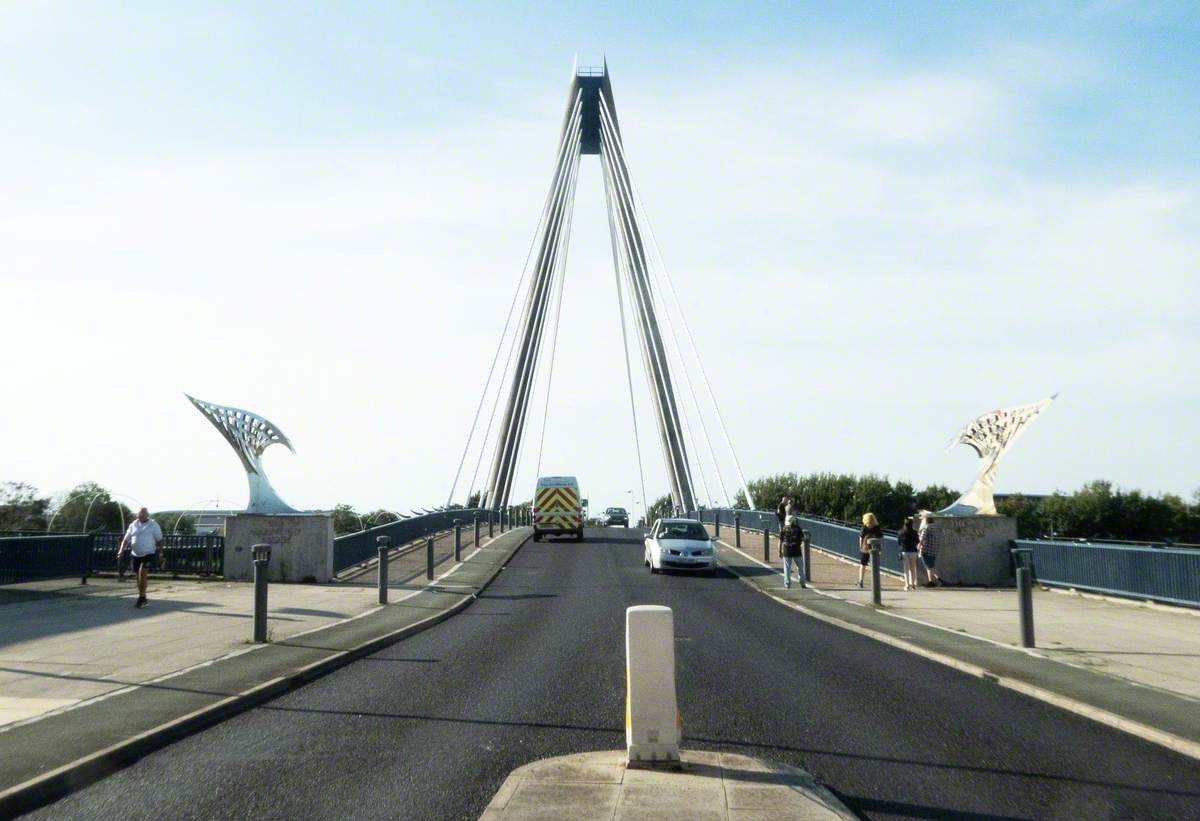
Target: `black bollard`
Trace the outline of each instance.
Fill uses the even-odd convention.
[[[735,546],[740,549],[741,545],[740,512],[735,512],[734,518],[735,534]]]
[[[1028,648],[1035,647],[1033,603],[1032,595],[1033,591],[1032,550],[1027,548],[1020,548],[1012,551],[1018,563],[1015,573],[1018,598],[1021,645]]]
[[[461,525],[460,521],[456,519],[454,522],[454,562],[461,562]]]
[[[872,596],[873,604],[877,605],[881,605],[882,601],[881,590],[881,570],[880,566],[881,544],[881,539],[869,539],[868,543],[870,555],[872,587]]]
[[[811,536],[810,531],[804,529],[802,540],[802,551],[804,580],[807,582],[812,582],[811,565]]]
[[[770,534],[769,525],[769,521],[764,520],[762,533],[763,535],[763,562],[770,564],[770,545],[769,538]]]
[[[380,536],[376,537],[378,559],[377,568],[378,590],[378,600],[380,605],[388,603],[388,555],[391,541],[389,536]]]
[[[434,577],[434,536],[428,536],[426,544],[426,577],[431,581]]]
[[[265,643],[267,639],[268,585],[270,551],[270,544],[257,544],[252,547],[254,599],[253,632],[253,642],[258,643]]]
[[[473,545],[478,548],[480,539],[480,523],[479,516],[476,514],[474,518],[474,538]]]

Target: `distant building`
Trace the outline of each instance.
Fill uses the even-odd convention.
[[[227,516],[244,513],[244,510],[226,509],[203,509],[201,510],[167,510],[155,512],[156,519],[161,520],[159,525],[164,525],[164,532],[169,534],[173,528],[167,527],[163,523],[173,523],[179,515],[186,516],[195,520],[195,531],[196,535],[224,534],[225,520]]]

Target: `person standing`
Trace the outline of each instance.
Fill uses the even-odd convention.
[[[783,529],[785,525],[785,521],[788,514],[788,509],[793,503],[789,497],[783,496],[777,505],[776,512],[778,523],[779,532],[782,536]]]
[[[918,546],[921,562],[925,568],[928,578],[928,586],[941,586],[942,582],[936,568],[936,559],[940,544],[940,527],[933,518],[932,514],[926,513],[922,519],[922,524],[919,530],[919,542]]]
[[[795,567],[796,575],[801,587],[805,587],[804,572],[802,557],[802,548],[803,530],[798,516],[793,514],[794,506],[790,506],[781,535],[781,553],[785,588],[791,588],[791,568]]]
[[[154,565],[163,545],[163,536],[161,528],[155,520],[149,517],[148,508],[142,507],[124,535],[118,553],[118,561],[125,552],[132,553],[132,567],[136,576],[138,595],[135,607],[140,608],[145,607],[147,603],[148,572]]]
[[[917,586],[917,554],[920,538],[914,526],[913,517],[906,517],[897,538],[900,549],[905,582],[905,590],[915,590]]]
[[[870,548],[869,539],[883,539],[884,533],[882,525],[879,523],[875,514],[868,512],[862,516],[862,526],[859,537],[860,567],[858,582],[858,587],[863,588],[866,569],[870,563]]]

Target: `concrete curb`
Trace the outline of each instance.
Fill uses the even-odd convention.
[[[85,787],[161,748],[301,686],[359,659],[436,625],[463,610],[475,600],[475,596],[464,596],[460,601],[441,611],[409,625],[375,637],[283,676],[269,680],[193,712],[179,717],[9,788],[0,792],[0,818],[8,818],[29,812]],[[512,558],[531,538],[532,532],[524,536],[480,583],[477,593],[485,590]]]
[[[527,821],[531,819],[584,817],[627,818],[756,818],[849,821],[858,817],[808,771],[792,765],[731,753],[684,749],[681,766],[671,768],[627,767],[625,750],[608,750],[571,754],[532,761],[513,770],[503,782],[480,817],[480,821]]]
[[[1195,741],[1119,715],[1079,700],[1017,678],[996,673],[976,664],[941,653],[883,632],[820,612],[780,597],[755,583],[751,578],[738,572],[736,568],[722,562],[723,566],[752,588],[781,604],[815,619],[875,640],[1031,697],[1195,759],[1200,760],[1200,742]],[[722,546],[743,556],[758,565],[776,572],[774,568],[719,539]],[[813,588],[809,588],[826,597],[851,604],[852,602]],[[1022,653],[1026,651],[997,645],[1006,651]],[[919,624],[925,623],[901,617],[896,617]],[[924,625],[941,630],[946,629],[935,625]],[[969,637],[981,641],[988,640]]]

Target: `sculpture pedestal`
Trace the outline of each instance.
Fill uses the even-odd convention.
[[[935,516],[934,519],[940,527],[942,540],[937,554],[936,569],[946,584],[978,585],[1000,587],[1014,585],[1010,553],[1011,541],[1017,538],[1016,518],[1005,516],[978,515],[974,516]]]
[[[224,577],[231,580],[249,581],[253,578],[252,545],[263,543],[271,545],[269,568],[269,582],[329,582],[333,575],[333,522],[329,514],[242,514],[227,516],[224,561]]]

